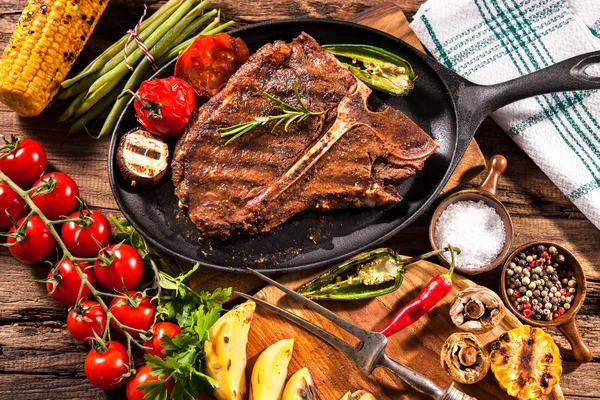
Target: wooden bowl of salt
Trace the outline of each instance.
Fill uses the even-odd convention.
[[[476,189],[463,190],[450,195],[441,202],[434,212],[429,229],[429,238],[431,246],[434,250],[450,244],[461,249],[461,253],[456,258],[455,270],[468,275],[477,275],[491,270],[501,265],[510,252],[514,236],[512,220],[505,206],[496,198],[497,186],[500,177],[507,167],[507,159],[501,155],[495,155],[489,159],[486,176],[482,184]],[[446,267],[450,267],[449,254],[442,254],[437,256]]]

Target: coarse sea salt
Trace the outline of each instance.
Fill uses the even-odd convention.
[[[467,269],[477,269],[487,265],[494,261],[501,251],[504,245],[506,235],[503,221],[494,209],[483,202],[465,201],[459,201],[448,206],[436,222],[435,235],[435,243],[438,248],[445,247],[448,243],[461,249],[461,253],[456,258],[456,266]],[[443,257],[450,261],[450,255],[446,252]]]

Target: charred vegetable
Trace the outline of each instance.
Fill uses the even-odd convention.
[[[283,393],[282,400],[318,400],[317,392],[311,375],[308,368],[302,368],[291,376],[286,385]]]
[[[414,323],[445,297],[452,290],[452,275],[455,264],[455,249],[450,245],[448,245],[451,255],[451,266],[447,273],[439,275],[430,280],[427,284],[417,296],[398,311],[388,322],[380,332],[388,337]]]
[[[204,343],[204,350],[206,354],[206,362],[205,373],[219,383],[214,392],[215,397],[219,400],[240,400],[246,398],[246,380],[245,376],[246,360],[246,349],[250,325],[256,306],[253,301],[248,301],[222,316],[209,330],[210,340]]]
[[[169,150],[168,146],[164,141],[141,128],[137,128],[128,132],[121,138],[117,153],[117,165],[124,179],[129,182],[132,186],[146,188],[156,186],[166,175],[169,165],[168,161],[169,157]]]
[[[521,400],[539,399],[543,396],[549,394],[555,385],[559,383],[562,372],[562,360],[557,346],[551,337],[541,329],[525,325],[505,333],[491,345],[492,351],[490,355],[491,368],[499,384],[509,395]]]
[[[354,76],[372,88],[387,93],[401,96],[406,95],[414,86],[415,74],[410,64],[404,59],[386,50],[374,46],[358,44],[331,44],[321,46],[336,56],[340,61],[343,67],[350,71]]]
[[[465,289],[457,295],[450,308],[450,316],[456,327],[464,331],[479,333],[488,332],[497,326],[501,321],[505,314],[505,308],[501,300],[498,295],[489,289],[477,286]]]
[[[490,367],[488,353],[472,333],[453,333],[446,341],[441,352],[441,364],[446,371],[455,381],[465,384],[472,384],[480,381],[486,377]]]
[[[360,390],[353,393],[349,392],[347,392],[341,400],[376,400],[376,398],[370,393],[363,390]]]
[[[262,352],[259,356],[253,368],[251,378],[249,400],[266,400],[281,399],[284,388],[288,365],[292,355],[294,339],[286,339],[275,343]]]
[[[381,248],[359,254],[301,286],[297,291],[308,298],[319,300],[325,299],[344,300],[366,299],[384,295],[393,292],[401,286],[404,275],[404,267],[410,264],[439,254],[449,250],[444,248],[411,258],[407,258],[399,255],[394,251],[388,248]]]

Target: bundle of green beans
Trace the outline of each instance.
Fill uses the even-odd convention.
[[[56,98],[60,100],[71,100],[70,104],[58,121],[71,123],[70,135],[84,128],[94,120],[105,118],[102,128],[97,138],[103,137],[111,133],[120,115],[131,97],[127,90],[136,91],[143,80],[147,79],[151,73],[151,63],[134,39],[127,43],[129,35],[125,35],[101,54],[76,76],[66,80],[62,84],[63,91]],[[209,10],[211,0],[170,0],[150,17],[142,22],[137,29],[137,35],[149,50],[155,60],[157,66],[161,67],[177,57],[180,51],[188,47],[198,36],[218,33],[232,25],[232,21],[221,23],[220,12],[215,9]],[[124,50],[127,45],[127,60],[133,71],[128,68],[124,58]]]

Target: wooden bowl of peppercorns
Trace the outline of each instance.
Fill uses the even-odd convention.
[[[504,264],[501,275],[500,284],[500,294],[507,308],[520,319],[529,325],[541,327],[557,327],[565,336],[571,344],[574,357],[579,363],[589,362],[592,358],[591,350],[583,340],[577,326],[575,316],[583,304],[586,293],[586,280],[584,272],[576,257],[567,249],[555,243],[535,241],[523,245],[514,250]]]

